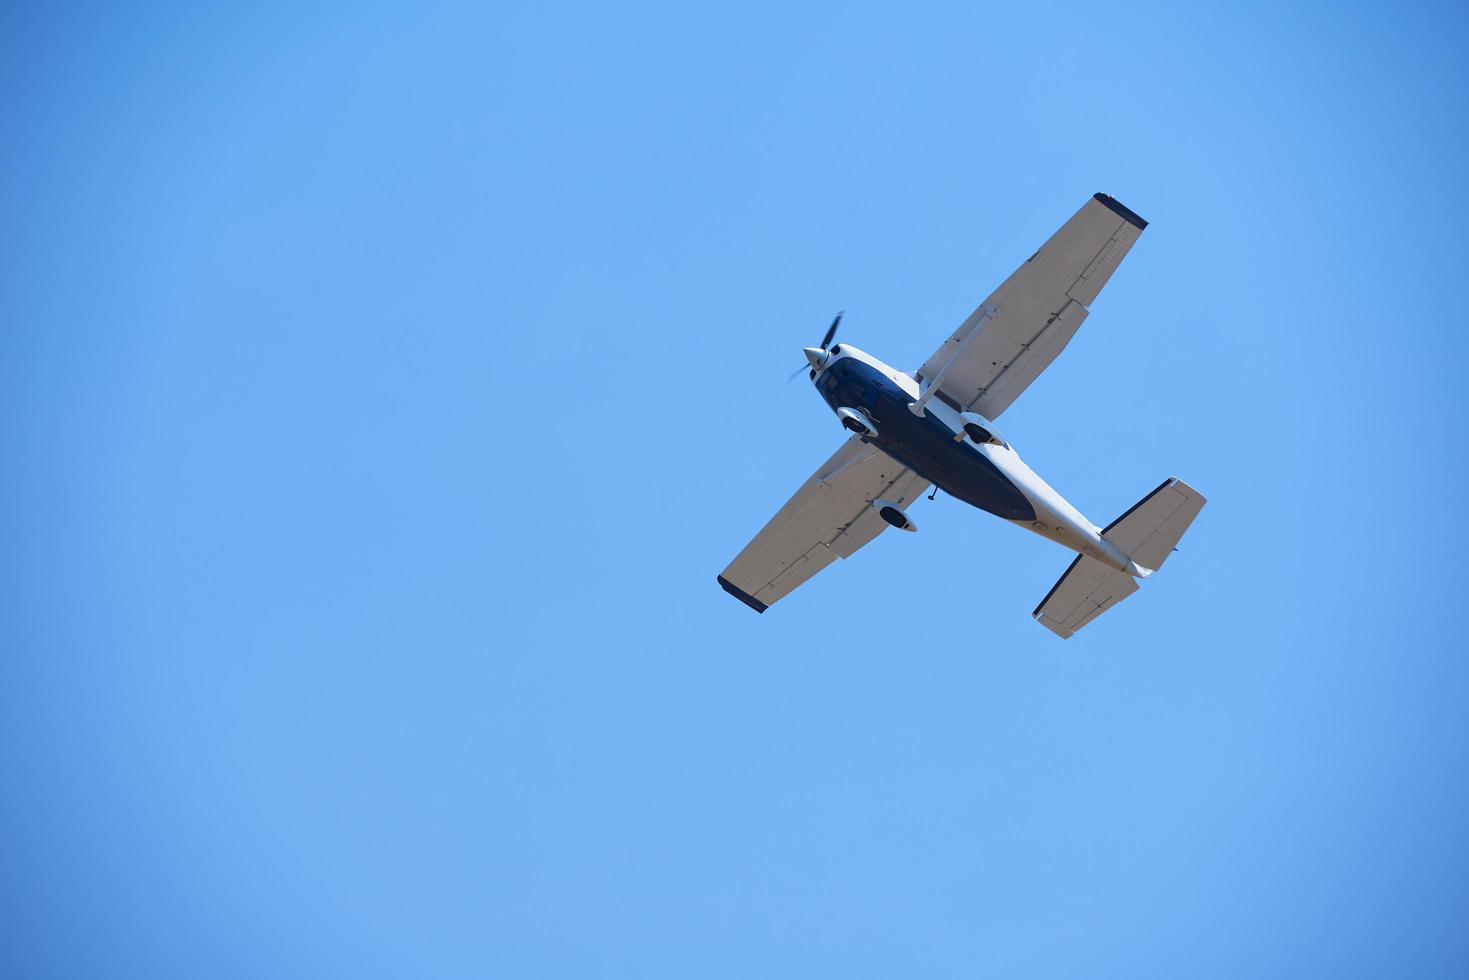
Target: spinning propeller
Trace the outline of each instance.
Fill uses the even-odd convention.
[[[787,383],[793,380],[802,373],[817,368],[825,358],[827,350],[836,333],[845,311],[839,311],[830,325],[819,346],[814,348],[803,348],[810,363],[808,367],[799,368],[789,376]]]

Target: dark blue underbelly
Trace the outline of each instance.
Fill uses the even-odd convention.
[[[954,432],[928,412],[921,419],[908,410],[911,399],[897,384],[875,369],[852,358],[841,358],[826,369],[818,380],[817,388],[831,408],[848,407],[867,413],[879,431],[872,443],[952,496],[1005,519],[1034,521],[1035,511],[1025,496],[994,464],[971,447],[954,441]]]

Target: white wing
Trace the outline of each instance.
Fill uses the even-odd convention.
[[[1109,196],[1096,194],[986,300],[923,365],[919,372],[920,384],[939,376],[938,398],[992,419],[998,417],[1064,348],[1088,314],[1088,308],[1148,223]]]
[[[928,482],[854,435],[805,483],[719,576],[720,586],[760,613],[838,558],[848,558],[888,526],[870,504],[879,497],[905,507],[927,490]]]

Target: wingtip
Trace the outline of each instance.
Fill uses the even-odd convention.
[[[767,604],[761,602],[729,581],[721,574],[717,579],[721,588],[760,614],[769,608]]]
[[[1098,191],[1093,198],[1125,220],[1141,230],[1147,228],[1148,222],[1111,196]]]

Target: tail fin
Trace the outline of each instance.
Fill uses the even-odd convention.
[[[1177,478],[1170,478],[1103,530],[1103,538],[1114,544],[1148,575],[1161,566],[1204,505],[1206,498]],[[1134,577],[1088,556],[1078,556],[1033,613],[1037,621],[1063,638],[1068,638],[1114,605],[1134,593],[1138,587]]]

